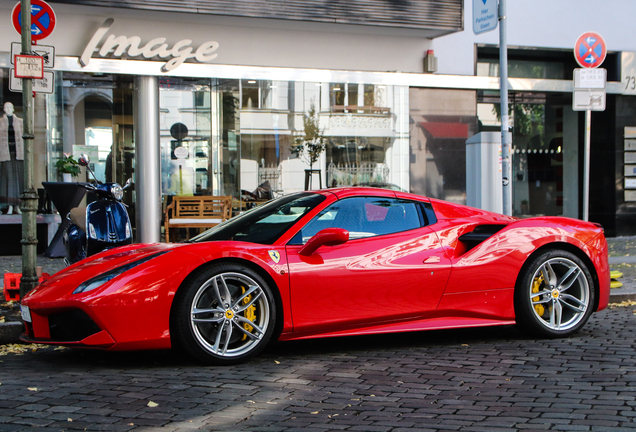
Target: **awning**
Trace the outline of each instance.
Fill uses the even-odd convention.
[[[442,122],[419,122],[420,126],[426,130],[435,138],[459,138],[468,139],[468,124],[464,123]]]

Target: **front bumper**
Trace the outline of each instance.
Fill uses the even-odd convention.
[[[108,349],[115,345],[115,340],[107,331],[102,329],[81,309],[72,309],[44,315],[30,308],[31,322],[25,322],[26,332],[19,337],[23,342],[65,346],[72,346],[92,348]]]

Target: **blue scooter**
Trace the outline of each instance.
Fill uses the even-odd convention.
[[[93,177],[95,182],[80,184],[86,189],[95,193],[98,199],[84,207],[78,207],[71,209],[67,218],[70,222],[63,235],[66,252],[65,263],[69,265],[104,250],[132,243],[132,228],[125,204],[121,202],[125,190],[133,184],[130,178],[123,188],[117,183],[101,183],[90,168],[88,155],[84,154],[78,158],[78,164],[87,168]]]

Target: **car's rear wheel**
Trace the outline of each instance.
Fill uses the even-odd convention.
[[[533,258],[520,275],[515,292],[515,311],[517,319],[517,324],[525,330],[537,335],[551,337],[562,337],[571,335],[581,329],[585,324],[593,311],[595,293],[593,281],[589,270],[583,261],[572,253],[562,250],[549,250]]]
[[[173,342],[182,346],[195,358],[206,363],[219,365],[240,363],[256,355],[268,344],[274,330],[276,317],[276,305],[268,284],[255,272],[246,266],[230,264],[218,264],[200,271],[185,285],[181,288],[175,300],[173,319]]]

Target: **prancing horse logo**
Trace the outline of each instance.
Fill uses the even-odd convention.
[[[271,258],[275,263],[279,263],[280,259],[280,253],[277,251],[268,251],[269,255]]]

